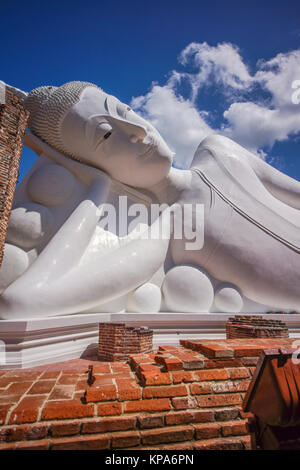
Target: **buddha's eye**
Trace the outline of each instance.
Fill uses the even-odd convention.
[[[131,108],[129,106],[122,103],[118,103],[117,108],[118,115],[124,119],[126,119],[126,116],[129,111],[131,111]]]
[[[106,133],[103,138],[106,139],[107,139],[111,136],[112,132],[110,131]]]

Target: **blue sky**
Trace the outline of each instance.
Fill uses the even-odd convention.
[[[282,171],[299,180],[300,176],[300,104],[291,104],[291,82],[300,78],[300,1],[254,1],[250,2],[182,0],[141,2],[128,0],[111,2],[66,0],[38,1],[1,1],[1,24],[0,35],[2,47],[0,66],[0,80],[28,91],[42,85],[60,85],[71,80],[91,81],[132,106],[156,125],[177,155],[175,164],[182,167],[188,166],[195,148],[202,138],[212,132],[222,132],[263,157]],[[24,148],[20,170],[21,180],[35,160],[33,152]]]

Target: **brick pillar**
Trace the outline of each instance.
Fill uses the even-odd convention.
[[[0,104],[0,267],[2,262],[4,246],[14,194],[15,187],[18,179],[19,161],[22,151],[23,144],[22,142],[29,114],[25,109],[20,99],[10,91],[6,89],[5,94],[5,104]]]
[[[257,315],[249,316],[237,315],[237,316],[229,318],[226,324],[226,339],[243,338],[288,338],[289,334],[288,329],[285,323],[280,320],[269,320]]]
[[[152,351],[153,347],[153,331],[148,328],[138,327],[140,328],[130,327],[127,326],[123,323],[99,323],[99,340],[98,357],[100,360],[113,361],[124,361],[128,360],[131,354],[148,353]]]

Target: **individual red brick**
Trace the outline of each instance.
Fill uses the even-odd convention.
[[[193,422],[194,422],[194,416],[193,411],[184,411],[180,412],[173,412],[166,414],[165,418],[166,424],[167,425],[172,425],[189,424]]]
[[[245,346],[241,346],[233,347],[235,355],[235,357],[246,357],[244,356],[251,357],[256,356],[256,357],[260,356],[260,355],[264,348],[265,349],[264,347],[256,346],[257,345],[249,346],[243,345]]]
[[[116,379],[116,381],[128,380],[132,380],[135,381],[135,379],[130,371],[125,371],[125,370],[123,371],[118,371],[112,374],[111,375],[112,378]]]
[[[112,385],[113,385],[113,375],[111,374],[104,374],[98,375],[100,374],[94,374],[95,381],[93,385],[93,386]],[[87,382],[86,383],[87,385]]]
[[[159,348],[158,352],[171,352],[171,353],[179,349],[177,346],[167,345],[166,346],[162,345],[164,346],[159,346]]]
[[[200,424],[194,425],[196,439],[208,439],[212,438],[219,437],[220,433],[220,425],[216,423],[212,423],[208,424]]]
[[[247,391],[248,387],[249,387],[250,381],[248,380],[244,380],[240,381],[226,381],[222,382],[212,383],[211,387],[213,392],[216,393],[236,392],[240,392]]]
[[[239,417],[239,408],[237,407],[233,407],[235,408],[226,408],[215,410],[215,417],[216,421],[227,421],[234,420]]]
[[[105,363],[97,362],[92,364],[93,366],[93,372],[96,374],[104,373],[107,374],[111,373],[111,368],[109,364]]]
[[[32,425],[23,425],[3,427],[0,430],[0,441],[12,441],[35,440],[42,439],[46,437],[48,432],[48,425],[40,424],[36,424]]]
[[[129,400],[135,400],[140,399],[142,395],[142,391],[140,387],[137,385],[135,381],[131,380],[122,380],[118,381],[117,380],[118,399],[122,401]]]
[[[4,427],[0,428],[0,442],[9,442],[14,441],[23,440],[24,436],[24,428],[21,426],[12,426],[8,427]]]
[[[236,405],[241,403],[242,401],[240,394],[222,394],[218,395],[208,395],[198,396],[197,399],[198,403],[200,407],[214,407],[230,405]]]
[[[58,378],[57,384],[62,385],[74,385],[77,383],[79,376],[78,374],[67,374],[63,373],[59,379]]]
[[[222,369],[220,368],[235,367],[239,367],[243,365],[241,359],[231,358],[233,359],[209,359],[205,360],[204,368],[207,369],[212,369],[217,368]]]
[[[98,406],[98,410],[97,412],[98,416],[120,415],[122,412],[122,407],[121,403],[116,402],[113,402],[109,403],[99,403]]]
[[[100,385],[98,386],[96,382],[91,386],[92,387],[86,388],[84,395],[84,399],[87,403],[90,402],[94,402],[107,401],[117,399],[117,390],[115,385]]]
[[[5,424],[7,416],[9,411],[13,405],[14,404],[6,404],[4,405],[0,405],[0,425],[1,425]]]
[[[6,388],[13,383],[18,383],[23,381],[24,380],[23,378],[13,377],[7,377],[5,376],[0,378],[0,388],[2,389]],[[22,389],[21,392],[22,394]]]
[[[139,364],[138,369],[140,373],[145,372],[153,371],[154,372],[160,372],[160,368],[157,364],[149,363],[141,363],[143,364]]]
[[[207,410],[203,409],[205,410],[197,410],[193,411],[194,418],[194,422],[196,423],[205,422],[210,422],[214,421],[214,412],[211,410]]]
[[[49,400],[54,400],[65,399],[65,400],[73,398],[73,395],[75,391],[75,386],[73,385],[55,385],[49,397]]]
[[[229,377],[228,372],[224,369],[214,369],[208,370],[206,369],[204,370],[195,371],[194,374],[195,379],[201,381],[224,380],[228,379]]]
[[[183,368],[183,364],[182,361],[176,358],[165,358],[163,362],[164,366],[167,371],[180,370],[184,369]]]
[[[137,417],[140,429],[145,429],[163,427],[164,425],[164,414],[153,414],[151,415],[140,415]]]
[[[90,404],[82,404],[80,400],[74,399],[75,400],[57,401],[53,401],[47,402],[43,410],[42,415],[42,420],[65,419],[72,419],[86,417],[90,417],[94,415],[94,405]]]
[[[152,363],[153,361],[149,355],[141,354],[140,355],[136,355],[130,356],[129,362],[133,365],[133,367],[137,368],[140,364],[145,363]]]
[[[124,448],[134,446],[138,446],[140,443],[140,437],[139,432],[135,431],[131,431],[133,432],[122,432],[114,433],[112,436],[112,448]]]
[[[20,382],[11,383],[6,390],[6,393],[9,394],[16,394],[20,393],[22,395],[31,387],[33,382],[26,381],[22,382],[24,381]]]
[[[239,380],[241,381],[236,381],[234,382],[235,388],[236,391],[245,392],[248,390],[251,380]]]
[[[112,431],[119,431],[135,429],[136,427],[136,416],[125,417],[117,417],[100,419],[92,421],[83,422],[82,427],[82,431],[81,429],[82,434],[89,433],[96,433]]]
[[[45,396],[40,397],[39,395],[34,397],[26,397],[21,400],[17,406],[12,412],[9,420],[9,424],[13,424],[26,423],[34,422],[38,420],[39,412],[46,399]]]
[[[145,431],[141,431],[142,441],[143,444],[156,444],[172,442],[188,441],[193,438],[194,431],[192,426],[178,426],[174,427],[170,427],[158,429],[149,430]]]
[[[183,382],[192,382],[194,381],[194,377],[192,372],[186,371],[174,371],[172,375],[173,377],[173,383],[175,384]]]
[[[198,350],[211,357],[216,358],[227,358],[234,357],[234,351],[230,348],[225,346],[225,347],[219,344],[211,344],[210,347],[207,343],[206,345],[202,344],[201,343]]]
[[[112,371],[115,372],[128,372],[130,375],[130,369],[128,365],[129,364],[121,363],[112,363],[111,366]]]
[[[203,394],[207,394],[212,393],[212,384],[209,382],[202,382],[198,383],[193,383],[189,386],[191,394],[194,395]]]
[[[56,379],[60,376],[61,372],[62,371],[59,370],[55,371],[46,371],[41,375],[40,379]]]
[[[258,362],[259,358],[260,357],[244,357],[240,360],[242,360],[243,365],[248,366],[256,366]]]
[[[197,408],[198,406],[197,402],[196,397],[192,397],[188,396],[189,397],[176,397],[171,399],[173,407],[176,409],[182,409]]]
[[[42,380],[44,381],[39,381],[34,384],[33,385],[28,391],[27,393],[33,395],[47,394],[50,393],[55,384],[56,381],[54,380]]]
[[[23,381],[21,382],[29,381],[33,382],[37,380],[40,376],[41,375],[41,371],[35,371],[28,369],[14,369],[9,371],[5,374],[5,378],[12,378],[11,382],[18,381]]]
[[[173,386],[148,387],[144,388],[143,393],[143,398],[148,398],[169,397],[184,396],[188,394],[187,387],[184,385],[171,385]]]
[[[248,432],[247,425],[247,421],[245,420],[242,420],[238,421],[233,421],[222,424],[222,435],[225,437],[233,435],[240,435],[247,434]]]
[[[18,442],[16,445],[16,450],[48,450],[50,443],[51,442],[47,439],[43,439],[45,440],[37,441]]]
[[[145,386],[146,385],[169,385],[172,383],[172,379],[169,373],[167,372],[155,372],[149,371],[151,372],[145,372],[141,374],[141,378]]]
[[[231,368],[227,369],[227,371],[231,379],[248,378],[250,375],[248,370],[244,367],[238,367],[236,368]]]
[[[51,435],[55,437],[58,437],[67,436],[79,434],[81,425],[81,421],[71,421],[73,422],[61,423],[53,423],[51,426]]]
[[[182,361],[183,365],[183,369],[188,370],[190,370],[203,369],[204,365],[204,359],[196,356],[180,355],[178,355],[179,359]]]
[[[243,446],[242,442],[238,439],[232,439],[219,438],[215,439],[212,439],[204,440],[196,442],[192,445],[195,450],[242,450]]]
[[[12,405],[18,403],[22,395],[19,394],[15,395],[4,395],[0,394],[0,405]]]
[[[165,419],[167,425],[189,424],[192,423],[204,423],[214,421],[214,412],[210,410],[190,410],[186,411],[181,411],[173,412],[166,414]]]
[[[96,450],[109,449],[110,445],[110,438],[109,434],[102,434],[96,436],[90,435],[92,436],[78,436],[69,438],[53,439],[51,447],[52,450]]]
[[[165,398],[160,398],[158,399],[151,399],[135,401],[130,401],[126,403],[125,404],[124,408],[125,412],[129,412],[150,411],[160,411],[169,410],[171,407],[169,399]]]

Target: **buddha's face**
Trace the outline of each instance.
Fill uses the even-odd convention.
[[[87,87],[83,92],[79,102],[74,105],[65,117],[61,128],[62,136],[66,146],[74,153],[80,153],[81,160],[108,173],[112,178],[128,185],[144,188],[149,188],[163,179],[167,174],[171,166],[173,154],[156,129],[127,106],[115,98],[94,87]]]

